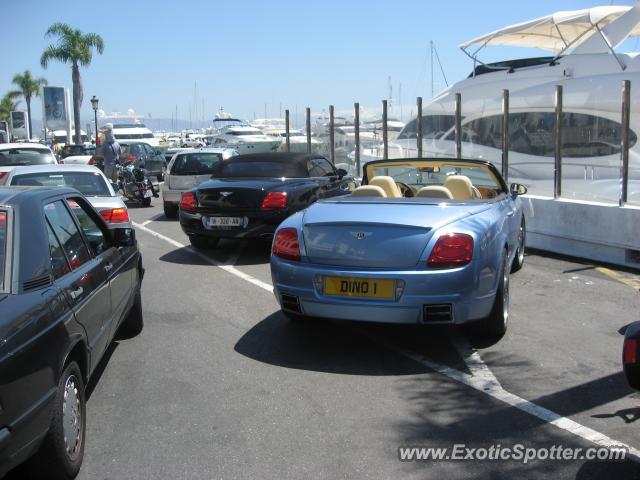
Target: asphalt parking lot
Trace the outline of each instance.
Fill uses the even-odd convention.
[[[295,325],[284,318],[270,289],[269,246],[260,242],[222,242],[218,249],[205,254],[193,252],[177,221],[163,218],[160,200],[154,199],[152,208],[131,208],[146,269],[143,291],[145,330],[136,338],[120,338],[112,344],[89,388],[86,452],[79,479],[358,478],[640,478],[640,463],[631,458],[623,462],[533,460],[526,463],[517,460],[399,461],[399,447],[453,447],[456,443],[476,448],[524,446],[528,448],[586,448],[617,442],[639,450],[640,395],[628,387],[621,372],[621,328],[640,317],[638,275],[530,253],[523,270],[512,276],[510,325],[507,335],[496,344],[485,344],[455,328],[419,328],[320,321]],[[6,478],[25,478],[21,469]]]

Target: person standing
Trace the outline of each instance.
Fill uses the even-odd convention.
[[[118,181],[117,174],[117,170],[116,166],[119,162],[121,152],[121,148],[113,134],[113,128],[112,124],[107,124],[105,128],[105,140],[102,142],[101,151],[104,161],[104,173],[114,183]]]

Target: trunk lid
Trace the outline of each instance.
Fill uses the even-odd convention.
[[[199,207],[207,212],[243,212],[260,210],[264,198],[269,191],[288,191],[290,186],[302,181],[298,179],[249,179],[243,178],[241,179],[213,179],[200,185],[197,194]]]
[[[179,190],[187,190],[192,188],[210,179],[212,175],[211,173],[198,175],[178,174],[173,174],[165,176],[165,181],[168,185],[169,188]]]
[[[436,229],[487,209],[488,205],[444,205],[405,202],[373,203],[348,200],[316,203],[306,213],[303,220],[303,237],[307,256],[311,263],[336,266],[398,269],[416,266],[426,246]]]

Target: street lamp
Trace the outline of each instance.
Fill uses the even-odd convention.
[[[90,101],[93,109],[94,111],[95,129],[96,147],[99,143],[99,137],[97,119],[97,114],[99,99],[94,95],[91,99]]]

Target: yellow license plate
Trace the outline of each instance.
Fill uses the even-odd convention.
[[[395,280],[385,279],[354,278],[350,277],[338,277],[326,276],[324,279],[324,295],[334,296],[360,298],[369,298],[393,300],[395,297]]]

